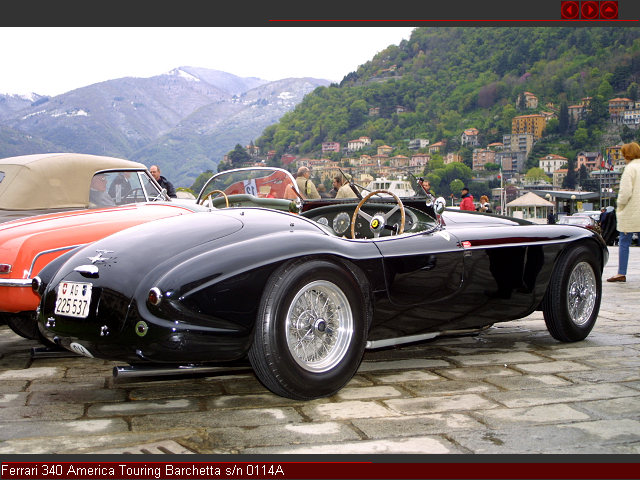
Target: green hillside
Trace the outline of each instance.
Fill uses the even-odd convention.
[[[376,146],[385,144],[395,147],[394,154],[408,154],[407,144],[410,139],[427,137],[432,143],[442,140],[447,142],[446,151],[461,152],[466,163],[470,162],[471,150],[460,147],[460,134],[467,128],[475,127],[480,131],[482,146],[502,140],[502,135],[510,133],[513,116],[553,110],[560,116],[549,123],[544,136],[529,155],[529,166],[537,166],[537,158],[549,151],[570,157],[580,150],[600,149],[601,142],[636,136],[628,128],[608,131],[607,101],[617,95],[637,99],[640,74],[640,29],[621,27],[513,27],[462,27],[440,28],[415,28],[409,40],[389,47],[345,77],[339,85],[318,88],[276,124],[267,128],[255,142],[263,151],[276,150],[276,160],[283,152],[320,158],[322,141],[334,141],[346,145],[347,141],[366,135],[373,140],[370,154]],[[592,112],[581,124],[571,125],[562,110],[588,96],[594,98]],[[518,97],[525,91],[534,93],[539,98],[539,106],[535,111],[516,107]],[[379,116],[370,116],[368,110],[373,107],[379,108]],[[401,106],[407,111],[396,114],[396,106]]]

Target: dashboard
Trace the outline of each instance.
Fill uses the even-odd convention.
[[[320,207],[305,212],[301,215],[320,224],[330,233],[337,236],[351,238],[351,223],[356,204],[340,204]],[[405,205],[405,232],[417,232],[434,226],[434,220],[425,213]],[[384,215],[397,205],[393,203],[366,203],[362,208],[363,212],[373,217],[378,214]],[[356,238],[373,238],[374,234],[370,228],[369,223],[364,217],[358,215],[355,221],[355,230]],[[400,211],[395,211],[386,223],[397,231],[401,221]],[[392,229],[385,229],[381,231],[380,236],[396,235]]]

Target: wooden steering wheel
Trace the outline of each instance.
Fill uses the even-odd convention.
[[[398,236],[404,232],[405,222],[405,210],[402,202],[398,196],[387,190],[377,190],[371,192],[361,200],[354,211],[351,222],[351,238],[355,240],[355,224],[357,216],[359,215],[369,222],[369,229],[373,232],[374,238],[378,238],[383,229],[387,229],[395,231]],[[385,214],[377,214],[372,216],[362,211],[361,208],[372,196],[381,193],[391,195],[396,202],[396,206],[390,210]],[[399,227],[391,226],[387,226],[388,219],[398,210],[400,210],[401,219]]]
[[[203,205],[208,198],[209,202],[209,207],[213,209],[212,195],[218,193],[222,194],[224,196],[227,209],[229,206],[229,201],[227,196],[223,191],[219,190],[212,190],[212,191],[208,193],[200,200],[200,204]]]

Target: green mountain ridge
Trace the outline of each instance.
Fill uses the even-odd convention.
[[[432,143],[443,140],[447,142],[446,151],[460,151],[470,167],[471,151],[460,146],[460,136],[465,129],[473,127],[480,131],[482,146],[501,141],[504,134],[510,134],[513,116],[552,110],[559,112],[563,106],[579,103],[585,96],[594,98],[594,111],[583,124],[564,125],[550,124],[545,135],[530,155],[528,166],[537,166],[536,156],[546,151],[559,149],[556,153],[570,156],[581,150],[600,150],[607,119],[607,100],[619,95],[637,97],[637,85],[640,81],[640,28],[627,27],[423,27],[414,29],[410,39],[387,48],[349,74],[338,84],[318,88],[276,124],[269,126],[255,142],[263,153],[274,149],[277,157],[286,153],[320,158],[322,142],[331,141],[345,145],[349,140],[365,136],[371,137],[373,147],[384,144],[394,146],[394,154],[408,154],[407,144],[410,139],[427,137]],[[516,99],[525,91],[534,93],[540,99],[537,110],[517,109]],[[580,127],[586,131],[586,139],[575,138]],[[371,107],[379,108],[379,116],[368,116]],[[396,106],[403,106],[405,113],[396,113]],[[619,127],[621,138],[630,134]],[[609,132],[607,142],[616,137]]]

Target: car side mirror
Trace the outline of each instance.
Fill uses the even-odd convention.
[[[446,206],[446,202],[444,198],[442,197],[438,197],[435,201],[434,206],[434,210],[437,215],[441,215],[444,211]]]

